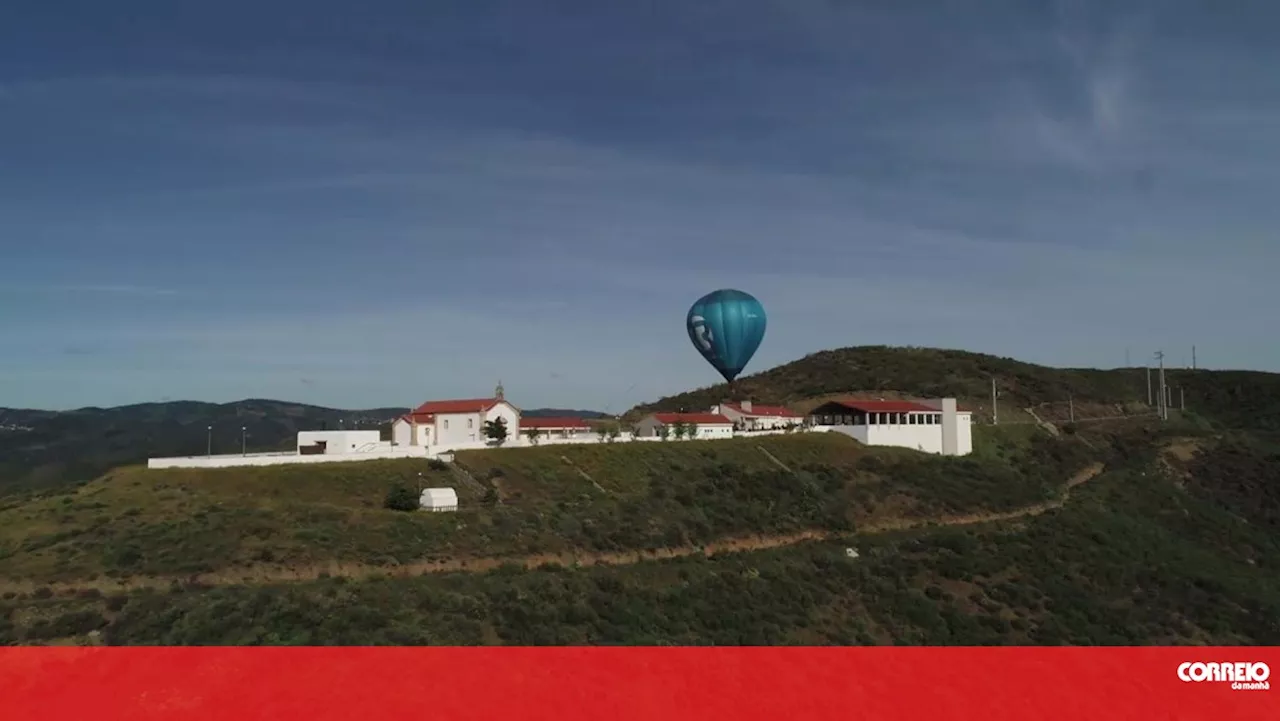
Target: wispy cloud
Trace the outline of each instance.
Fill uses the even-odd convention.
[[[33,288],[38,292],[43,292],[65,294],[89,294],[131,296],[171,296],[178,295],[180,291],[170,288],[120,284],[62,284]]]
[[[1053,362],[1107,363],[1115,349],[1197,340],[1224,349],[1257,328],[1280,252],[1271,241],[1280,213],[1268,192],[1280,175],[1280,96],[1268,71],[1280,58],[1265,37],[1244,48],[1236,16],[1199,16],[1161,2],[1122,13],[1109,4],[943,3],[925,13],[903,4],[762,0],[686,4],[659,12],[611,2],[570,20],[518,0],[449,11],[392,10],[353,18],[350,27],[294,30],[297,6],[228,1],[216,21],[245,27],[233,52],[191,20],[155,13],[36,74],[0,82],[0,135],[10,140],[0,174],[5,237],[29,238],[29,252],[0,266],[0,293],[33,295],[11,333],[0,333],[0,365],[23,393],[122,398],[305,395],[336,405],[406,404],[427,396],[484,393],[501,377],[524,404],[588,407],[625,402],[712,381],[682,332],[688,302],[717,286],[742,287],[766,302],[772,325],[752,370],[826,347],[867,341],[954,345]],[[191,37],[189,54],[154,44],[176,21]],[[1232,350],[1256,365],[1278,363],[1274,353],[1237,341]],[[137,62],[98,64],[127,44]],[[24,45],[30,68],[52,50]],[[68,348],[105,348],[98,358],[64,353]]]

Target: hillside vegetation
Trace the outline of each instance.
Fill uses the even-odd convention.
[[[304,582],[218,585],[186,583],[125,593],[43,588],[0,600],[0,638],[38,643],[90,638],[113,644],[941,644],[1280,644],[1280,543],[1265,523],[1277,510],[1271,499],[1260,506],[1241,498],[1275,481],[1276,449],[1237,436],[1218,438],[1186,428],[1134,426],[1104,433],[1087,430],[1079,440],[1045,439],[1045,450],[1086,440],[1107,462],[1107,472],[1072,490],[1069,503],[1009,521],[848,535],[770,550],[578,568],[551,562],[527,571],[512,565],[481,573],[459,571],[410,577],[324,578]],[[1038,436],[986,446],[994,455],[1025,452]],[[530,475],[543,466],[525,459],[522,466]],[[1233,474],[1226,479],[1212,470],[1225,467]],[[863,453],[853,465],[878,457]]]
[[[999,394],[1001,420],[1028,420],[1022,409],[1049,406],[1043,410],[1055,420],[1067,421],[1068,401],[1074,401],[1078,415],[1095,417],[1147,412],[1147,375],[1144,367],[1108,370],[1051,368],[1000,357],[957,350],[868,346],[823,351],[736,381],[667,397],[629,411],[631,418],[646,412],[706,408],[727,399],[750,399],[762,403],[788,404],[805,412],[820,399],[836,395],[850,395],[871,398],[904,395],[919,397],[957,397],[973,409],[977,420],[984,423],[991,418],[991,382],[994,377]],[[1225,427],[1280,433],[1280,374],[1245,371],[1215,371],[1166,368],[1166,384],[1172,388],[1175,407],[1184,394],[1188,410]]]
[[[733,440],[506,449],[458,453],[457,465],[411,460],[221,469],[122,469],[68,493],[0,507],[0,574],[11,583],[98,581],[119,584],[141,577],[206,575],[220,581],[342,573],[344,566],[443,565],[520,555],[637,551],[700,545],[731,536],[815,531],[850,532],[860,524],[892,524],[956,513],[999,512],[1049,499],[1063,482],[1088,464],[1091,452],[1081,439],[1055,440],[1035,429],[978,429],[979,452],[968,458],[945,458],[898,449],[866,448],[844,435],[819,433]],[[395,485],[450,486],[459,490],[461,511],[448,514],[402,513],[381,507],[387,491]]]
[[[859,348],[828,351],[737,382],[731,394],[803,409],[834,395],[959,397],[982,416],[992,374],[1002,389],[1001,426],[975,425],[973,455],[957,458],[862,445],[840,434],[808,433],[711,441],[554,446],[458,452],[456,464],[411,460],[203,470],[118,468],[84,484],[55,486],[41,495],[0,497],[0,642],[152,644],[1280,644],[1280,375],[1170,370],[1169,384],[1184,387],[1189,411],[1158,422],[1146,407],[1144,371],[1057,370],[954,350]],[[462,504],[458,513],[405,513],[383,507],[391,491],[419,485],[456,487]],[[652,408],[702,408],[731,393],[722,386],[660,400]]]

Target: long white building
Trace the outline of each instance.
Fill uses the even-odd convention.
[[[827,402],[810,411],[808,416],[810,424],[846,434],[868,445],[897,446],[943,455],[969,455],[972,451],[971,411],[956,406],[955,398],[918,401],[903,401],[847,399]]]

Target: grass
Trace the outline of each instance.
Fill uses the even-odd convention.
[[[65,643],[97,629],[112,644],[828,644],[1069,644],[1092,645],[1169,644],[1275,645],[1280,642],[1280,540],[1258,522],[1266,510],[1237,506],[1235,491],[1204,471],[1231,454],[1252,480],[1266,479],[1266,451],[1204,440],[1206,449],[1179,468],[1162,470],[1151,443],[1144,452],[1113,458],[1114,469],[1079,489],[1065,508],[1016,523],[952,529],[929,529],[855,539],[859,558],[847,557],[843,543],[816,542],[781,550],[647,562],[623,567],[541,568],[351,582],[337,578],[298,584],[204,589],[192,586],[106,597],[71,593],[0,601],[0,640]],[[1265,453],[1251,461],[1241,460],[1246,448]]]
[[[978,429],[974,458],[946,458],[897,449],[867,448],[837,433],[710,441],[507,449],[458,453],[458,461],[479,483],[464,482],[445,466],[414,460],[223,469],[122,469],[70,493],[0,509],[0,576],[34,583],[216,574],[224,581],[294,574],[307,578],[343,565],[385,566],[539,554],[600,553],[698,546],[725,537],[818,530],[844,533],[862,524],[963,512],[1000,511],[1044,500],[1089,460],[1079,439],[1053,439],[1025,428]],[[385,492],[394,482],[416,485],[419,472],[427,485],[451,485],[460,491],[461,511],[448,514],[402,513],[381,508]],[[500,491],[494,504],[485,490],[490,483]]]

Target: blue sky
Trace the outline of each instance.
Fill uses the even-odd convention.
[[[684,311],[703,292],[733,286],[757,295],[771,314],[769,331],[747,374],[828,347],[885,343],[966,348],[1055,365],[1117,366],[1161,348],[1179,365],[1195,343],[1202,366],[1280,370],[1275,281],[1280,213],[1280,49],[1271,34],[1278,12],[1262,2],[1132,2],[737,0],[638,3],[513,0],[448,2],[38,2],[17,1],[0,18],[0,406],[64,408],[170,399],[279,398],[346,407],[413,404],[429,398],[484,396],[500,378],[516,404],[621,410],[636,402],[719,380],[683,335]]]

